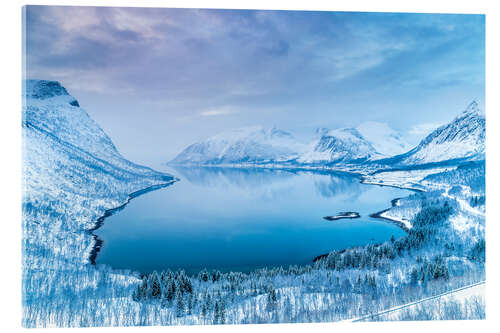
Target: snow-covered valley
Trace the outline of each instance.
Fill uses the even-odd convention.
[[[106,211],[126,204],[132,193],[173,183],[177,178],[130,162],[121,156],[109,138],[59,83],[50,81],[25,81],[23,97],[23,325],[29,327],[154,325],[338,321],[364,316],[484,280],[485,193],[484,188],[484,118],[474,103],[449,124],[437,129],[412,150],[392,131],[379,142],[374,140],[382,136],[373,124],[356,128],[324,131],[311,145],[298,144],[291,134],[277,129],[254,128],[228,132],[187,148],[173,161],[178,164],[205,164],[230,167],[294,168],[355,171],[364,175],[363,183],[415,189],[420,191],[399,200],[382,216],[403,222],[409,230],[407,236],[379,244],[334,251],[313,264],[260,270],[249,273],[200,272],[199,276],[188,276],[181,272],[160,272],[142,276],[136,272],[115,270],[105,266],[94,266],[89,261],[97,240],[91,232]],[[484,318],[484,301],[482,311],[463,313],[461,319]],[[425,319],[416,311],[404,318]],[[412,164],[425,165],[411,169]]]

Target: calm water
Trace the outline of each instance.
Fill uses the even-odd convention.
[[[393,224],[369,217],[368,215],[389,207],[393,198],[409,195],[408,191],[394,188],[360,184],[358,178],[342,173],[329,174],[264,170],[247,170],[212,168],[182,169],[169,171],[182,179],[171,186],[144,194],[134,199],[122,210],[106,219],[103,226],[94,233],[104,242],[95,262],[107,264],[115,268],[124,268],[145,272],[156,270],[181,268],[194,274],[203,268],[240,271],[248,271],[260,267],[310,263],[315,256],[337,249],[377,242],[404,235],[404,231]],[[323,220],[323,216],[334,215],[340,211],[355,211],[361,213],[361,218],[332,221]]]

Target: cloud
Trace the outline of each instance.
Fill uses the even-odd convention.
[[[138,8],[28,6],[27,37],[27,70],[48,77],[54,72],[77,73],[86,72],[86,77],[95,79],[94,84],[109,90],[140,91],[152,97],[177,99],[195,96],[212,104],[231,103],[237,100],[244,101],[249,95],[270,95],[290,101],[290,97],[307,99],[309,90],[331,91],[344,81],[376,69],[392,76],[385,82],[408,82],[405,72],[418,68],[411,82],[423,82],[429,87],[433,83],[427,77],[443,66],[436,66],[430,71],[417,65],[437,53],[431,48],[477,30],[477,24],[472,24],[461,15],[437,15],[313,12]],[[412,63],[391,68],[393,59],[399,55],[404,59],[413,54]],[[94,90],[90,81],[78,86]],[[368,79],[383,76],[373,72]],[[448,78],[447,84],[459,82]]]
[[[207,117],[214,116],[226,115],[238,113],[240,111],[230,108],[213,108],[215,109],[210,109],[200,112],[200,115],[203,116]]]
[[[121,132],[121,125],[115,118],[117,113],[127,109],[127,117],[137,117],[131,123],[152,119],[169,129],[156,134],[159,140],[181,142],[172,136],[212,135],[220,130],[259,123],[284,125],[290,128],[302,126],[304,133],[307,126],[350,126],[364,119],[375,119],[387,122],[397,128],[408,128],[417,123],[408,135],[427,133],[439,125],[433,122],[452,117],[460,101],[470,95],[482,97],[484,93],[484,15],[462,15],[293,11],[226,10],[194,9],[26,6],[26,77],[58,80],[85,105],[94,106],[101,120],[110,120],[106,127]],[[437,118],[435,109],[451,111]],[[137,141],[137,151],[143,151],[143,146]]]
[[[439,127],[443,125],[442,123],[437,123],[433,122],[431,123],[423,123],[412,126],[409,132],[410,135],[421,136],[426,136]]]

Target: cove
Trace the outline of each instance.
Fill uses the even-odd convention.
[[[411,192],[403,189],[374,185],[361,184],[358,176],[345,173],[258,169],[214,168],[177,168],[169,171],[181,180],[170,186],[146,193],[135,198],[123,209],[105,218],[104,223],[94,233],[102,243],[95,259],[96,264],[105,264],[117,269],[129,269],[145,273],[153,271],[183,269],[189,274],[195,274],[204,268],[225,271],[236,271],[247,272],[257,268],[309,264],[317,256],[335,250],[375,243],[402,236],[406,233],[395,224],[368,216],[373,213],[390,207],[392,198],[408,196]],[[329,221],[322,217],[334,215],[341,211],[359,212],[360,218]]]

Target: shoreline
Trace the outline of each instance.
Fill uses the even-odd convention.
[[[153,185],[143,189],[130,193],[124,203],[117,207],[106,210],[102,216],[98,218],[93,228],[85,230],[93,236],[94,244],[89,254],[88,259],[92,265],[96,265],[95,261],[100,250],[103,244],[103,240],[99,239],[93,232],[101,227],[107,217],[111,216],[125,208],[128,203],[133,199],[143,194],[169,186],[180,180],[179,178],[173,177],[174,178],[166,183]],[[388,221],[398,226],[407,233],[409,230],[405,224],[400,221],[388,217],[380,216],[384,213],[395,207],[397,202],[402,197],[399,197],[391,200],[391,207],[369,215],[369,217]],[[426,192],[422,189],[410,188],[401,186],[373,183],[365,183],[362,174],[351,172],[332,170],[303,170],[301,171],[339,172],[345,172],[361,178],[359,183],[366,185],[374,185],[385,186],[418,192]],[[313,263],[328,256],[331,251],[329,253],[321,254],[312,259]],[[349,217],[346,216],[333,219],[331,220],[348,219],[353,219],[361,216]],[[288,171],[284,168],[278,168],[281,170]],[[342,248],[341,252],[347,250]],[[295,168],[290,168],[293,170],[298,170]]]
[[[170,186],[171,185],[181,180],[173,176],[172,180],[165,183],[153,185],[134,192],[130,193],[124,203],[116,207],[105,210],[104,214],[97,219],[93,228],[85,230],[93,237],[94,243],[88,256],[88,260],[92,265],[96,265],[95,261],[100,250],[103,244],[103,240],[102,240],[96,235],[93,232],[98,229],[103,225],[105,219],[113,215],[122,210],[129,204],[131,200],[139,196],[147,193],[153,191]]]
[[[411,187],[407,187],[395,185],[379,183],[375,182],[365,182],[363,176],[360,182],[360,183],[366,185],[374,185],[391,187],[401,189],[408,190],[420,193],[427,192],[423,189]]]
[[[346,168],[336,168],[332,166],[301,166],[287,165],[249,164],[174,164],[166,163],[165,165],[174,169],[179,168],[215,168],[242,169],[240,170],[256,169],[276,171],[299,172],[307,172],[332,173],[346,173],[361,178],[372,173],[365,170]]]
[[[403,197],[399,197],[391,200],[391,207],[375,213],[369,214],[369,217],[374,218],[385,220],[397,225],[398,226],[405,232],[409,232],[408,228],[405,224],[400,221],[386,217],[380,215],[388,211],[393,207],[397,206],[397,202]],[[327,258],[329,254],[334,251],[331,251],[328,253],[321,254],[313,258],[312,261],[314,263],[322,259]],[[346,249],[343,249],[338,252],[342,253],[346,251]],[[387,186],[385,185],[380,185],[383,186]]]
[[[390,210],[392,207],[369,215],[370,217],[384,220],[388,221],[391,223],[395,224],[405,231],[405,232],[409,232],[409,228],[402,222],[398,220],[388,217],[382,216],[382,214]]]
[[[397,202],[403,198],[399,197],[401,198],[396,198],[392,200],[391,201],[391,207],[369,215],[370,217],[385,220],[397,225],[406,232],[409,232],[409,228],[402,222],[398,220],[389,217],[383,216],[381,215],[388,211],[392,210],[390,209],[397,206]]]

